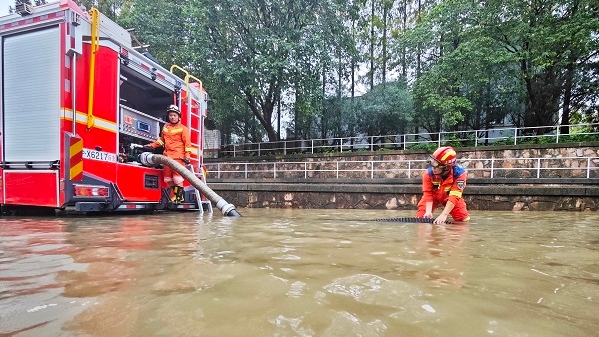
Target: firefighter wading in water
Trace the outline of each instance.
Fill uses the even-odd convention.
[[[164,147],[163,155],[172,159],[185,166],[190,163],[190,156],[192,149],[190,141],[190,136],[188,128],[180,123],[181,119],[181,113],[177,105],[171,105],[167,108],[168,118],[169,122],[165,124],[162,130],[160,138],[153,142],[144,146],[152,151],[156,148],[162,146]],[[184,201],[184,193],[183,184],[184,178],[167,166],[163,166],[164,180],[167,184],[173,188],[173,202],[180,203]]]
[[[438,224],[445,223],[448,215],[451,215],[454,221],[469,221],[470,219],[465,203],[462,197],[462,193],[466,185],[467,175],[467,171],[462,167],[456,163],[457,155],[454,149],[449,146],[438,148],[430,157],[429,162],[429,166],[422,176],[422,187],[423,195],[418,204],[418,210],[417,217],[433,218],[433,211],[440,205],[444,206],[442,213],[435,219],[433,223]]]

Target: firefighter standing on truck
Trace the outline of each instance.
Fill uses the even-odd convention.
[[[436,217],[433,223],[438,224],[446,222],[448,215],[451,215],[454,221],[469,221],[470,218],[462,194],[466,185],[467,175],[467,171],[461,166],[456,163],[457,155],[454,149],[448,145],[437,149],[429,158],[429,166],[423,174],[422,181],[422,188],[423,194],[421,199],[418,204],[417,218],[433,218],[433,212],[439,205],[443,205],[444,209],[440,215]]]
[[[169,122],[165,124],[162,130],[160,138],[153,142],[144,146],[148,151],[152,151],[156,148],[162,146],[164,147],[163,155],[172,159],[185,166],[190,164],[190,155],[192,150],[189,131],[187,127],[181,124],[181,113],[179,107],[175,105],[171,105],[167,108],[168,118]],[[164,182],[168,184],[173,190],[173,196],[172,201],[176,203],[180,203],[184,201],[184,193],[183,184],[184,178],[178,173],[167,166],[163,166]]]

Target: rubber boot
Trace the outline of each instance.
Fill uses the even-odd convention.
[[[174,186],[173,188],[174,198],[174,202],[177,203],[183,203],[184,201],[184,191],[183,187],[178,186]]]
[[[178,186],[173,186],[172,188],[171,186],[170,200],[172,203],[176,203],[176,192],[178,188]]]

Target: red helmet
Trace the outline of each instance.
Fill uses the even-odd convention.
[[[446,147],[441,147],[434,151],[434,152],[431,156],[431,158],[438,162],[439,164],[447,166],[451,166],[455,165],[457,157],[456,151],[450,146],[444,146]]]

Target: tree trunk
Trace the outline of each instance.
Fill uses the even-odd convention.
[[[560,135],[569,134],[569,129],[570,111],[570,107],[572,96],[572,91],[574,71],[574,65],[571,61],[566,67],[564,89],[564,93],[562,113],[560,124]]]
[[[375,7],[375,0],[371,0],[371,15],[370,38],[370,75],[369,73],[370,88],[368,89],[372,90],[374,87],[374,74],[375,70],[374,55],[374,46],[375,42],[374,29]]]

